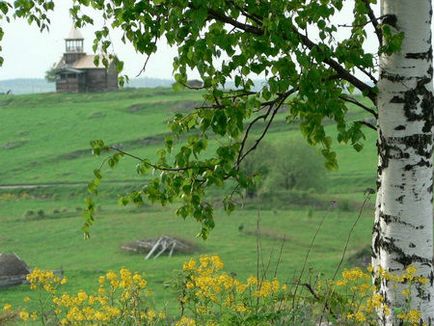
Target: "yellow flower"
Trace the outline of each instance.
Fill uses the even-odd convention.
[[[90,295],[88,298],[88,302],[90,305],[94,305],[97,301],[97,299],[94,295]]]
[[[96,311],[95,314],[95,319],[98,321],[104,321],[108,319],[107,316],[107,315],[100,311]]]
[[[224,268],[224,264],[220,257],[218,256],[211,256],[210,259],[212,263],[217,270],[220,270]]]
[[[54,287],[50,284],[44,284],[43,287],[44,290],[49,293],[53,293],[54,291]]]
[[[24,296],[23,302],[25,303],[29,303],[31,300],[31,298],[27,296],[25,298]]]
[[[258,281],[256,277],[252,276],[250,276],[249,278],[248,276],[247,283],[248,286],[257,285]]]
[[[105,295],[106,291],[104,288],[100,287],[98,290],[98,295],[101,296]]]
[[[8,312],[12,310],[12,305],[10,304],[5,304],[3,307],[3,311]]]
[[[244,293],[247,288],[247,285],[244,284],[236,280],[235,279],[235,284],[236,292],[242,294],[240,293]]]
[[[135,284],[141,289],[145,288],[147,284],[146,279],[145,281],[141,275],[136,273],[137,274],[134,274],[133,278],[132,278]]]
[[[388,306],[384,305],[383,306],[383,314],[384,312],[385,316],[389,316],[391,314],[391,310]]]
[[[360,293],[364,293],[369,290],[374,290],[373,286],[372,285],[367,283],[364,283],[357,286],[357,291],[362,292]]]
[[[410,289],[408,288],[405,289],[401,291],[401,292],[404,297],[409,297],[411,293]]]
[[[274,279],[271,283],[271,285],[273,292],[277,292],[279,290],[280,284],[278,280],[276,279]]]
[[[366,316],[360,311],[356,311],[358,312],[352,313],[347,314],[347,319],[352,320],[354,320],[358,322],[362,322],[366,321]]]
[[[366,317],[362,312],[358,311],[354,314],[354,319],[359,322],[363,322],[366,321]]]
[[[207,268],[210,262],[210,260],[208,256],[203,256],[199,258],[200,264],[200,268]]]
[[[106,309],[107,313],[110,317],[115,318],[119,316],[120,316],[121,312],[119,308],[115,307],[106,307]]]
[[[347,281],[343,280],[339,280],[337,281],[336,282],[336,286],[337,286],[341,287],[346,285],[347,283]]]
[[[196,265],[196,261],[194,259],[190,259],[189,261],[184,263],[183,266],[183,270],[185,271],[189,271],[194,269]]]
[[[122,268],[121,267],[120,272],[121,279],[126,279],[131,277],[131,273],[128,269],[124,268]]]
[[[78,298],[79,303],[81,303],[88,299],[88,297],[87,293],[82,290],[80,290],[77,295],[77,300]]]
[[[409,265],[406,269],[406,275],[408,279],[412,279],[416,273],[417,270],[416,267],[413,264]]]
[[[117,280],[118,277],[117,274],[111,271],[110,271],[106,273],[106,278],[110,281]]]
[[[420,311],[413,309],[407,312],[403,312],[399,313],[397,317],[402,320],[405,321],[406,321],[414,325],[419,325],[419,323],[422,317],[422,315]]]
[[[153,310],[151,309],[147,311],[146,315],[147,319],[151,320],[151,321],[155,319],[157,316],[156,312]]]
[[[119,281],[115,279],[110,281],[110,285],[114,288],[118,288],[120,283],[119,282]]]
[[[27,311],[23,310],[19,312],[19,316],[21,320],[26,321],[29,319],[29,313]]]
[[[243,304],[239,304],[235,306],[234,310],[239,313],[243,313],[247,311],[247,309],[245,305]]]
[[[349,270],[344,270],[342,273],[343,279],[352,281],[360,279],[368,275],[364,274],[360,268],[354,268]]]
[[[428,283],[429,281],[430,280],[426,277],[420,276],[415,278],[416,282],[422,285],[424,285]]]
[[[177,326],[196,326],[196,322],[194,320],[189,318],[185,316],[184,316],[174,325]]]

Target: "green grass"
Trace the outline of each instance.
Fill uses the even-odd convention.
[[[173,271],[180,268],[187,256],[165,257],[154,260],[145,261],[141,255],[126,254],[119,249],[122,244],[135,239],[152,238],[164,234],[179,236],[191,240],[198,231],[198,225],[191,220],[183,221],[176,218],[172,209],[135,213],[117,209],[107,209],[98,214],[100,217],[92,231],[91,240],[84,241],[80,232],[81,218],[72,218],[26,221],[22,218],[13,219],[3,222],[2,229],[8,232],[0,232],[0,243],[2,250],[18,252],[22,258],[32,266],[51,269],[63,269],[71,281],[69,288],[74,290],[94,288],[98,276],[105,271],[125,266],[135,271],[144,272],[156,294],[156,302],[173,302],[170,291],[163,291],[163,282],[170,280],[173,275]],[[282,241],[281,237],[286,237],[283,253],[279,267],[279,276],[284,280],[289,280],[300,271],[309,244],[322,217],[326,215],[325,222],[313,248],[307,266],[315,271],[330,275],[334,270],[339,259],[348,233],[356,217],[354,213],[337,211],[333,212],[315,211],[311,218],[306,211],[301,209],[289,211],[260,211],[261,253],[266,264],[272,254],[271,275],[273,273]],[[256,211],[243,210],[228,216],[219,210],[216,214],[217,225],[207,241],[195,240],[200,248],[199,254],[219,254],[225,262],[228,271],[234,272],[242,278],[256,273]],[[362,249],[370,233],[370,213],[366,212],[354,232],[347,255],[351,255]],[[24,287],[2,291],[0,305],[7,302],[18,303],[24,294],[29,294]],[[245,230],[241,233],[238,228],[242,224]]]
[[[147,205],[140,209],[131,207],[123,208],[115,204],[118,194],[132,189],[143,180],[134,173],[136,161],[124,159],[118,169],[105,171],[95,226],[91,229],[92,239],[84,241],[80,230],[82,221],[77,207],[82,207],[86,191],[86,183],[102,159],[90,156],[89,141],[98,138],[114,144],[123,144],[127,149],[144,157],[154,157],[163,135],[167,133],[166,122],[175,112],[185,111],[193,104],[202,101],[199,93],[193,91],[173,92],[168,89],[137,89],[112,93],[90,94],[53,94],[0,97],[0,158],[0,184],[52,184],[45,188],[0,190],[0,252],[17,252],[31,267],[55,269],[63,268],[70,281],[68,288],[73,290],[95,288],[97,276],[105,271],[125,266],[135,271],[144,271],[155,293],[155,300],[160,306],[167,302],[173,306],[173,296],[171,291],[164,290],[164,283],[173,278],[174,273],[188,257],[182,256],[145,261],[142,256],[127,254],[120,250],[121,244],[132,240],[156,237],[163,234],[176,235],[196,242],[202,250],[194,255],[217,254],[222,257],[228,270],[236,273],[242,278],[256,273],[257,239],[254,235],[258,213],[262,232],[261,250],[265,263],[271,254],[274,268],[283,235],[286,239],[279,270],[281,280],[291,279],[300,270],[314,233],[324,215],[325,221],[312,250],[307,266],[314,271],[332,275],[339,260],[349,231],[357,216],[357,208],[364,199],[363,192],[367,187],[375,187],[376,156],[375,151],[375,134],[368,129],[365,149],[359,154],[347,145],[336,145],[340,170],[328,173],[327,192],[310,195],[317,200],[326,203],[335,199],[339,203],[351,203],[345,211],[337,209],[329,211],[300,206],[295,203],[285,203],[285,193],[278,208],[257,204],[255,209],[240,209],[228,217],[217,205],[216,212],[216,227],[206,242],[195,238],[200,226],[191,219],[185,221],[175,216],[175,206],[166,208]],[[347,258],[369,245],[373,212],[371,208],[365,210],[351,237]],[[296,125],[285,125],[281,122],[269,131],[268,142],[282,142],[292,139],[303,140]],[[17,303],[29,292],[25,286],[1,290],[0,306],[6,302]],[[53,211],[66,209],[66,213],[59,218],[30,220],[23,217],[26,211],[43,210],[49,218]],[[363,116],[352,107],[351,119]],[[331,123],[326,130],[332,136],[336,131]],[[213,191],[212,196],[221,197],[221,191]],[[241,234],[238,228],[242,224],[245,230]],[[216,148],[216,142],[211,142],[210,149]],[[279,115],[278,120],[283,121],[285,115]]]

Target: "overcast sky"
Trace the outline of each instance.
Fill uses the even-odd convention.
[[[35,26],[30,26],[24,21],[20,20],[7,24],[3,24],[5,35],[2,42],[3,50],[2,55],[6,61],[0,69],[0,80],[19,78],[43,78],[45,71],[62,57],[64,46],[64,39],[68,34],[72,24],[68,9],[71,4],[71,0],[57,0],[55,10],[50,17],[52,22],[50,32],[45,32],[41,34]],[[145,74],[141,77],[172,79],[172,60],[176,51],[161,40],[158,52],[150,57]],[[113,31],[112,36],[115,52],[125,63],[125,73],[131,77],[135,77],[143,65],[144,57],[136,53],[131,45],[125,45],[120,42],[120,32]],[[95,27],[89,26],[81,30],[85,40],[85,51],[90,54]],[[344,12],[339,15],[338,19],[340,23],[351,17],[351,9],[349,5]],[[368,47],[374,48],[376,42],[373,38]],[[197,74],[193,74],[189,77],[196,78]]]
[[[57,0],[55,10],[50,16],[51,20],[50,32],[40,33],[36,26],[29,26],[25,21],[21,20],[2,25],[6,31],[2,42],[3,50],[2,54],[5,60],[4,64],[0,69],[0,80],[16,78],[43,78],[46,70],[61,58],[64,50],[65,38],[69,33],[72,23],[68,10],[72,0]],[[172,71],[172,60],[176,50],[169,47],[165,42],[160,43],[158,53],[152,56],[148,64],[145,76],[170,79]],[[134,77],[142,68],[144,61],[144,57],[136,53],[131,45],[125,45],[119,41],[121,33],[117,32],[112,32],[115,53],[126,62],[125,71],[130,77]],[[85,39],[84,43],[86,53],[92,53],[93,34],[96,28],[89,26],[81,30]]]

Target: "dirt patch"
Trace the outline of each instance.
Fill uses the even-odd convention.
[[[90,119],[94,119],[103,118],[106,116],[106,112],[98,111],[100,112],[94,112],[91,114],[90,114],[88,118]]]
[[[255,230],[244,229],[241,224],[239,227],[240,232],[246,235],[258,237],[262,239],[267,239],[275,241],[288,241],[289,237],[283,233],[270,229],[265,229],[261,228],[260,230],[254,229]]]
[[[28,142],[26,141],[15,141],[13,142],[9,142],[2,145],[1,146],[2,149],[9,150],[18,148],[26,144]]]
[[[132,113],[140,113],[147,110],[158,109],[163,108],[172,107],[174,102],[170,101],[155,101],[157,102],[140,103],[134,104],[130,106],[126,109],[127,112]]]
[[[59,156],[58,155],[58,159],[69,160],[71,160],[79,158],[85,156],[89,156],[89,158],[92,154],[90,149],[85,149],[87,150],[78,150],[63,154]]]
[[[200,107],[204,105],[203,101],[179,101],[174,104],[173,111],[178,112],[189,112],[193,110],[198,107]]]
[[[20,130],[17,134],[17,136],[21,137],[26,136],[30,135],[29,134],[29,131],[25,130],[21,131]]]
[[[143,103],[141,104],[134,104],[130,106],[127,108],[127,112],[131,113],[135,113],[143,111],[148,108],[148,104],[143,104]]]

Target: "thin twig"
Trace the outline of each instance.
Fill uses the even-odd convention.
[[[344,260],[345,256],[351,236],[357,224],[361,217],[367,203],[370,199],[373,192],[371,191],[367,191],[369,192],[365,193],[365,198],[360,208],[359,213],[350,230],[347,237],[341,257],[331,280],[332,284],[334,282]],[[334,288],[333,285],[326,295],[324,304],[319,323],[319,325],[321,325],[324,313],[327,308],[328,301],[331,296],[332,296],[334,292]]]
[[[276,278],[278,273],[278,267],[279,267],[282,260],[282,258],[284,246],[286,242],[286,234],[285,234],[283,239],[282,242],[280,249],[278,258],[275,269],[274,274],[274,278]]]
[[[257,286],[257,290],[259,290],[260,264],[260,245],[259,241],[260,231],[260,211],[258,210],[256,230],[256,252],[257,256],[256,263],[256,272]],[[259,303],[259,297],[257,297],[256,304],[258,307]]]
[[[170,168],[156,165],[149,162],[144,163],[150,167],[154,168],[156,170],[174,172],[178,172],[190,170],[194,168],[190,166],[174,168]],[[124,151],[116,147],[112,146],[111,149],[120,153],[124,155],[135,159],[141,162],[145,162],[146,161],[142,158],[130,153]],[[202,166],[202,168],[204,168],[212,170],[215,168],[211,167]]]
[[[273,246],[269,255],[267,264],[265,268],[263,270],[261,281],[262,284],[265,279],[266,279],[271,263],[274,252],[274,246]]]
[[[378,118],[378,114],[374,109],[370,108],[364,104],[360,102],[354,98],[348,95],[340,95],[339,98],[345,101],[353,104],[359,107],[373,115],[376,119]]]
[[[270,118],[265,127],[262,133],[259,138],[256,139],[254,144],[244,153],[243,154],[240,150],[239,158],[237,160],[237,166],[239,169],[240,164],[245,157],[251,152],[256,149],[259,144],[265,136],[267,133],[278,111],[282,105],[284,100],[283,99],[273,111]]]
[[[136,76],[136,78],[140,76],[141,74],[145,72],[147,65],[151,56],[151,52],[150,54],[148,54],[144,64],[142,68]],[[155,46],[158,40],[158,35],[155,35],[154,37],[153,46]],[[158,18],[158,23],[160,20],[160,18]]]
[[[151,56],[152,55],[148,54],[145,60],[145,62],[143,66],[139,72],[136,76],[136,78],[140,76],[141,74],[145,72],[147,65]]]
[[[293,94],[298,91],[298,88],[294,88],[284,93],[279,95],[279,97],[274,100],[263,103],[261,105],[270,105],[266,113],[257,117],[251,122],[247,128],[243,138],[236,163],[237,169],[239,169],[241,161],[252,151],[256,149],[259,144],[266,134],[274,118],[278,111],[281,107],[286,99]],[[244,149],[250,132],[254,124],[261,119],[266,120],[270,114],[273,108],[277,103],[277,106],[272,113],[270,119],[267,124],[260,137],[256,140],[254,144],[249,150],[244,153]]]
[[[320,221],[312,239],[304,260],[302,268],[299,276],[296,283],[293,295],[293,297],[292,306],[294,310],[295,304],[297,291],[304,273],[307,263],[309,257],[314,245],[316,239],[323,224],[325,220],[328,216],[331,210],[331,209],[335,208],[335,206],[334,202],[331,202],[327,213],[323,215],[322,219]]]
[[[315,291],[311,284],[307,283],[303,283],[299,285],[301,285],[307,288],[308,290],[317,301],[319,302],[321,298],[319,296]],[[336,315],[328,304],[327,305],[326,307],[332,316],[336,318]]]
[[[368,127],[369,128],[375,131],[377,131],[377,127],[367,121],[363,120],[358,120],[357,122]]]
[[[378,20],[372,8],[369,0],[362,0],[362,1],[365,5],[368,11],[368,17],[370,18],[370,22],[371,22],[373,26],[379,42],[380,46],[380,48],[383,44],[383,34],[380,26],[379,25]]]

